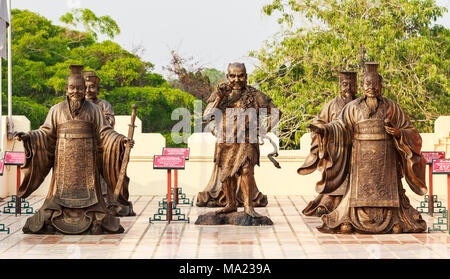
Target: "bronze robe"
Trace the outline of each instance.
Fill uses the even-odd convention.
[[[114,128],[115,122],[114,112],[111,104],[105,100],[97,98],[94,100],[88,100],[94,103],[100,107],[109,124]],[[105,198],[108,207],[116,204],[112,201],[115,184],[113,188],[108,187],[106,182],[102,175],[100,177],[102,193]],[[120,207],[119,211],[116,213],[120,216],[134,216],[136,215],[133,208],[132,203],[129,201],[122,202],[122,199],[119,199]],[[128,188],[123,190],[128,193]],[[111,189],[113,192],[107,192]],[[127,182],[124,186],[128,186]]]
[[[309,202],[302,212],[304,214],[308,216],[319,216],[322,214],[331,212],[338,206],[347,187],[348,183],[348,178],[333,192],[328,194],[319,194],[314,200]],[[312,124],[325,124],[338,119],[340,113],[346,104],[343,97],[341,96],[335,98],[326,104],[315,118],[313,119]],[[319,136],[315,133],[311,133],[312,140],[310,153],[305,160],[304,164],[296,171],[301,175],[306,175],[312,173],[317,169],[317,165],[319,161],[318,150],[319,142]],[[324,207],[324,212],[320,212],[320,207]]]
[[[235,174],[239,175],[236,196],[240,207],[243,205],[242,191],[240,185],[240,168],[246,164],[255,165],[259,165],[259,159],[260,155],[258,143],[250,143],[248,133],[250,120],[246,119],[246,125],[245,129],[246,133],[245,142],[241,143],[237,143],[237,126],[234,124],[235,140],[231,143],[226,143],[226,120],[227,122],[226,108],[241,108],[243,109],[254,108],[257,114],[260,108],[267,108],[274,107],[269,97],[251,86],[247,86],[246,90],[244,91],[239,99],[234,101],[224,100],[218,108],[223,112],[223,131],[217,131],[222,133],[223,142],[217,142],[215,146],[214,159],[214,168],[210,179],[204,191],[198,193],[196,205],[201,207],[206,206],[212,207],[219,206],[225,206],[227,202],[222,187],[222,183],[226,178],[234,176]],[[255,185],[252,199],[255,207],[263,207],[267,205],[267,196],[262,194]],[[213,106],[218,94],[214,92],[207,101],[207,107],[205,114],[207,113],[209,107]],[[255,127],[259,127],[259,123],[257,123]],[[207,114],[203,117],[207,119]]]
[[[92,102],[101,107],[102,111],[106,118],[109,122],[112,127],[114,128],[115,124],[115,118],[113,109],[111,104],[105,100],[104,100],[97,98],[94,100],[92,100]]]
[[[341,202],[335,210],[321,217],[324,224],[319,230],[326,232],[335,232],[341,224],[350,223],[358,233],[390,233],[394,225],[400,225],[403,232],[424,232],[427,227],[420,214],[411,206],[401,182],[403,176],[412,190],[419,195],[423,195],[428,191],[425,182],[425,160],[420,152],[422,141],[418,131],[413,127],[408,118],[398,104],[386,98],[380,98],[378,108],[375,114],[370,115],[365,100],[361,97],[351,102],[345,106],[338,120],[325,124],[325,133],[319,140],[318,152],[319,160],[317,164],[322,171],[322,179],[316,184],[316,191],[325,194],[334,192],[344,181],[348,173],[350,180],[348,186]],[[401,136],[397,139],[386,133],[384,127],[387,122],[400,130]]]
[[[49,172],[53,167],[53,173],[48,194],[41,209],[27,220],[23,229],[24,233],[51,233],[78,234],[91,233],[95,234],[104,233],[120,233],[124,231],[118,218],[110,214],[102,196],[99,177],[103,176],[108,186],[112,188],[117,182],[121,164],[121,158],[125,149],[121,141],[125,137],[114,131],[105,118],[100,107],[88,101],[84,101],[77,116],[72,117],[67,100],[51,107],[45,122],[39,129],[27,133],[31,137],[23,142],[26,154],[26,161],[23,167],[25,177],[19,189],[19,196],[25,198],[34,192],[41,184]],[[129,193],[125,190],[119,197],[120,203],[127,202]],[[128,184],[129,178],[125,177],[124,184]]]

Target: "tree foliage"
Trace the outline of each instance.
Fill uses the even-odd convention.
[[[37,128],[45,119],[44,109],[64,99],[66,82],[70,71],[69,64],[81,64],[85,66],[85,70],[94,70],[101,80],[100,85],[103,91],[109,91],[121,86],[169,86],[161,75],[152,72],[154,64],[144,61],[136,55],[129,52],[116,43],[108,40],[100,42],[96,39],[98,34],[104,34],[111,37],[119,32],[117,24],[109,16],[98,17],[90,11],[85,9],[66,14],[63,21],[70,23],[78,23],[87,24],[87,31],[83,32],[60,26],[55,25],[48,19],[30,11],[13,9],[12,14],[12,56],[13,110],[15,114],[23,113],[31,120],[32,128]],[[7,85],[7,63],[3,60],[2,91],[6,93]],[[23,108],[15,108],[23,102]]]
[[[157,132],[162,134],[166,139],[166,147],[186,147],[185,143],[177,144],[172,141],[171,134],[171,128],[180,120],[171,120],[172,111],[178,108],[186,108],[193,114],[195,97],[188,93],[177,89],[172,89],[168,87],[162,87],[158,88],[152,87],[122,87],[113,89],[113,91],[100,94],[99,97],[107,100],[112,104],[116,115],[130,115],[132,104],[138,104],[137,115],[142,121],[142,132],[146,133],[151,132]],[[192,127],[193,115],[190,120]]]
[[[172,50],[171,53],[172,58],[170,64],[166,69],[177,77],[177,79],[171,81],[172,86],[178,88],[191,94],[202,101],[206,101],[207,99],[214,89],[214,88],[208,76],[208,75],[203,74],[204,68],[199,66],[198,67],[198,62],[194,62],[192,58],[185,58],[180,56],[179,54]],[[217,75],[217,73],[210,70],[208,73],[212,76]]]
[[[206,76],[209,80],[212,87],[215,88],[221,82],[225,82],[226,80],[226,74],[223,72],[214,68],[207,68],[202,71],[202,75]]]
[[[105,34],[107,36],[112,39],[117,35],[120,34],[120,29],[116,22],[109,16],[105,16],[97,17],[91,10],[87,9],[73,9],[72,12],[69,12],[59,18],[61,21],[75,28],[80,24],[82,24],[86,32],[92,35],[96,40],[98,36],[97,33]]]
[[[269,43],[259,51],[255,51],[250,54],[261,61],[250,80],[257,84],[261,90],[269,94],[284,113],[280,123],[283,148],[298,148],[301,135],[307,131],[305,127],[326,103],[338,94],[338,82],[337,73],[341,70],[357,70],[361,81],[364,62],[375,61],[380,63],[380,73],[383,77],[383,94],[401,105],[419,131],[430,132],[435,119],[440,115],[449,114],[450,100],[449,96],[450,58],[450,31],[442,26],[433,24],[435,20],[443,15],[445,8],[438,7],[433,0],[305,0],[289,1],[275,0],[270,4],[265,6],[264,11],[268,16],[279,16],[279,22],[284,28],[281,39]],[[308,29],[294,27],[299,16],[305,18],[313,27]]]

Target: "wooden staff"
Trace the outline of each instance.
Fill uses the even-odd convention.
[[[128,142],[125,151],[119,175],[119,178],[116,185],[114,193],[114,200],[117,201],[119,195],[122,191],[123,186],[123,182],[129,160],[130,153],[131,151],[130,142]],[[133,103],[132,108],[131,123],[129,124],[128,137],[131,141],[133,139],[135,124],[137,105]]]

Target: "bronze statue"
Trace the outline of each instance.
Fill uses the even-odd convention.
[[[413,126],[404,112],[396,102],[381,96],[380,77],[377,72],[378,63],[366,63],[363,85],[363,93],[361,97],[347,104],[343,109],[338,119],[326,124],[316,123],[309,125],[312,131],[319,135],[318,144],[318,167],[322,172],[322,179],[316,184],[316,192],[323,194],[333,193],[349,176],[349,184],[339,205],[331,213],[320,216],[324,224],[318,230],[325,233],[350,233],[354,231],[360,233],[379,233],[424,232],[427,227],[419,212],[412,207],[400,180],[404,176],[411,189],[418,195],[423,195],[428,191],[425,182],[425,160],[420,152],[422,142],[419,133]]]
[[[99,106],[110,125],[114,128],[115,122],[114,112],[111,104],[105,100],[100,99],[97,97],[99,92],[99,86],[100,78],[96,75],[94,71],[84,71],[83,76],[85,81],[86,89],[86,94],[85,96],[87,100]],[[100,182],[101,186],[102,194],[106,200],[107,207],[113,207],[118,210],[117,213],[118,216],[134,216],[136,215],[133,209],[132,203],[128,200],[129,194],[128,187],[125,187],[123,190],[123,195],[118,197],[117,202],[120,204],[117,204],[113,197],[114,188],[111,189],[107,187],[107,184],[101,174],[100,176]],[[127,181],[124,186],[129,186]],[[122,199],[126,197],[126,200]]]
[[[356,98],[357,90],[357,72],[339,72],[340,88],[340,95],[329,102],[324,106],[317,116],[312,122],[314,124],[325,124],[337,119],[338,119],[340,113],[345,105]],[[342,184],[336,188],[336,190],[328,194],[319,194],[314,200],[309,202],[302,213],[308,216],[320,216],[331,212],[338,206],[344,194],[348,184],[348,176]],[[311,134],[312,140],[310,152],[302,166],[298,169],[298,173],[302,175],[310,174],[318,168],[319,156],[319,142],[318,144],[319,136],[315,133]]]
[[[223,190],[222,182],[219,179],[221,169],[215,161],[213,170],[209,181],[207,185],[203,191],[198,193],[196,201],[196,206],[201,207],[222,207],[226,206],[227,202],[225,194]],[[255,207],[264,207],[268,204],[267,196],[261,193],[255,184],[255,187],[252,200]],[[239,207],[243,207],[243,199],[242,192],[240,184],[240,177],[238,177],[236,193],[236,197]],[[217,149],[218,142],[214,148]]]
[[[90,101],[100,106],[106,118],[114,129],[115,123],[114,111],[111,104],[105,100],[100,99],[97,97],[99,93],[99,86],[100,78],[96,75],[94,71],[84,71],[83,76],[85,80],[86,86],[86,100]]]
[[[255,218],[263,217],[254,210],[254,200],[262,200],[262,195],[257,189],[254,174],[254,166],[259,164],[259,156],[260,156],[258,139],[250,140],[251,126],[260,127],[255,123],[260,123],[256,118],[246,117],[243,123],[242,142],[238,138],[237,128],[240,124],[234,121],[235,115],[231,111],[241,110],[240,115],[251,110],[257,113],[262,109],[267,109],[267,115],[271,114],[271,110],[279,112],[268,96],[247,84],[247,75],[245,65],[241,63],[233,63],[228,65],[227,83],[221,84],[208,100],[203,119],[209,119],[217,109],[220,113],[222,119],[216,119],[217,128],[216,135],[220,140],[216,143],[214,157],[215,169],[212,180],[206,190],[220,200],[220,190],[224,193],[226,206],[215,213],[217,214],[237,212],[239,200],[242,200],[245,215]],[[233,131],[232,135],[226,132],[228,127]],[[207,203],[208,197],[201,200]],[[267,132],[272,128],[268,124]],[[258,130],[254,129],[255,135]]]
[[[84,66],[72,65],[67,87],[67,99],[51,107],[45,122],[39,129],[26,133],[22,132],[16,133],[15,138],[23,142],[26,154],[26,161],[24,167],[25,177],[19,189],[19,197],[26,198],[38,188],[53,167],[53,174],[48,194],[40,210],[32,216],[28,218],[23,228],[23,233],[52,234],[90,234],[121,233],[125,230],[120,224],[120,219],[114,216],[115,212],[108,209],[102,197],[99,178],[101,173],[108,185],[116,185],[122,161],[121,157],[127,145],[134,146],[134,141],[114,131],[104,116],[100,107],[85,100],[85,83],[81,71]],[[128,183],[128,179],[123,183]]]

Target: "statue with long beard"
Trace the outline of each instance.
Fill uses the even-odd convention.
[[[100,184],[100,173],[108,185],[116,185],[119,176],[122,156],[128,143],[133,147],[134,141],[114,131],[104,116],[100,107],[85,100],[85,82],[81,73],[83,66],[73,65],[68,80],[66,100],[51,107],[45,122],[39,129],[27,133],[21,132],[15,134],[17,140],[23,141],[26,154],[26,161],[24,167],[25,177],[19,189],[19,198],[26,198],[40,186],[52,168],[53,173],[47,197],[37,213],[28,218],[23,228],[23,233],[50,234],[93,234],[122,233],[124,230],[114,212],[108,209],[102,196]],[[123,180],[128,184],[129,178]]]
[[[413,126],[405,113],[398,104],[382,96],[379,87],[378,63],[366,63],[363,85],[363,95],[345,106],[340,115],[339,119],[326,124],[312,124],[308,127],[319,136],[319,159],[318,164],[322,170],[322,179],[316,184],[316,192],[323,194],[328,194],[336,190],[349,175],[349,184],[339,205],[331,212],[322,216],[323,225],[317,229],[325,233],[350,233],[354,231],[360,233],[379,233],[424,232],[427,227],[419,212],[412,207],[403,187],[401,180],[403,176],[413,192],[419,195],[423,195],[428,191],[425,182],[425,160],[421,154],[421,147],[422,141],[419,133]]]

